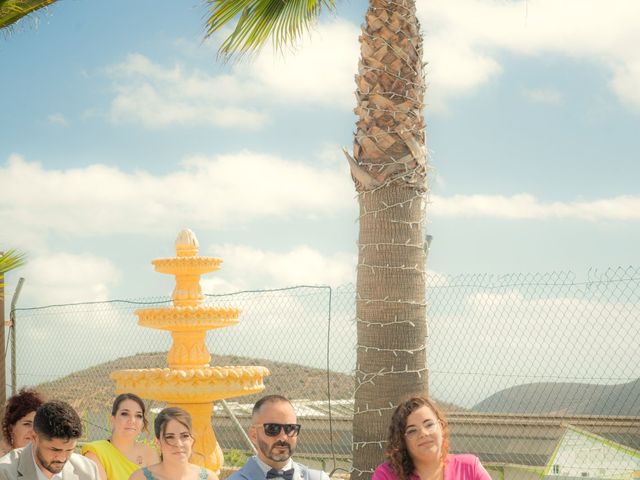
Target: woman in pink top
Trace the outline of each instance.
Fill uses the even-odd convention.
[[[477,457],[468,454],[448,455],[449,439],[448,426],[445,417],[432,400],[422,394],[408,398],[400,403],[393,414],[388,434],[388,442],[385,452],[388,462],[378,466],[373,475],[372,480],[492,480]]]

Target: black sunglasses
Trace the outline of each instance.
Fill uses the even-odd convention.
[[[255,426],[262,426],[267,436],[272,437],[278,436],[283,429],[285,433],[288,437],[294,437],[298,435],[301,428],[301,424],[291,424],[269,423],[265,423],[263,424],[255,424]]]

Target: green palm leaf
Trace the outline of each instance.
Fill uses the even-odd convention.
[[[57,0],[0,0],[0,29],[4,29],[12,25],[25,16],[30,14],[55,2]]]
[[[208,37],[237,20],[233,31],[221,44],[219,52],[223,57],[229,58],[235,54],[241,55],[258,51],[271,38],[273,46],[279,50],[286,45],[294,43],[302,36],[317,19],[323,9],[331,10],[335,9],[335,0],[205,0],[209,5],[210,15],[206,22],[206,29],[205,36]]]
[[[4,274],[14,269],[19,267],[24,264],[26,259],[24,254],[15,250],[16,249],[12,249],[0,255],[0,287],[4,287]]]

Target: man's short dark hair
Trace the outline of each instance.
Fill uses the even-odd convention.
[[[47,439],[62,439],[66,441],[70,439],[76,439],[82,437],[82,421],[72,406],[65,402],[61,401],[50,401],[40,406],[36,412],[33,428],[37,434]]]
[[[255,404],[252,411],[252,415],[255,416],[260,410],[263,405],[267,403],[272,403],[285,402],[292,405],[289,399],[281,395],[268,395],[259,399]]]

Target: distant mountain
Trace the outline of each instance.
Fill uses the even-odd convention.
[[[54,398],[67,401],[79,411],[101,411],[109,409],[115,396],[115,385],[109,376],[111,372],[122,369],[157,368],[166,368],[166,351],[156,353],[147,353],[121,358],[72,373],[62,378],[35,386],[40,391],[48,398]],[[264,394],[279,393],[293,399],[327,400],[327,370],[268,360],[231,356],[213,355],[211,364],[215,366],[236,365],[259,365],[267,367],[272,374],[264,379],[266,389],[263,393],[240,397],[232,400],[251,404]],[[352,399],[355,380],[353,375],[331,371],[329,375],[332,400],[345,399]],[[438,402],[445,411],[464,410],[463,408],[444,402]],[[159,406],[158,402],[150,402],[150,406]]]
[[[48,398],[54,398],[67,401],[79,411],[102,411],[110,408],[115,396],[115,384],[109,376],[111,372],[123,369],[166,368],[166,351],[157,353],[147,353],[121,358],[72,373],[62,378],[35,386],[40,391]],[[259,365],[267,367],[272,374],[264,379],[266,393],[279,393],[298,399],[327,399],[327,374],[325,370],[267,360],[233,356],[213,355],[211,364],[215,366],[236,365]],[[344,399],[351,398],[355,382],[352,375],[330,372],[332,399]],[[246,403],[254,403],[262,394],[256,394],[232,399]],[[150,402],[151,406],[164,405],[157,402]]]
[[[629,383],[614,385],[604,385],[577,383],[536,383],[514,386],[498,392],[475,405],[471,410],[481,412],[573,415],[603,415],[626,416],[640,416],[640,378]]]

